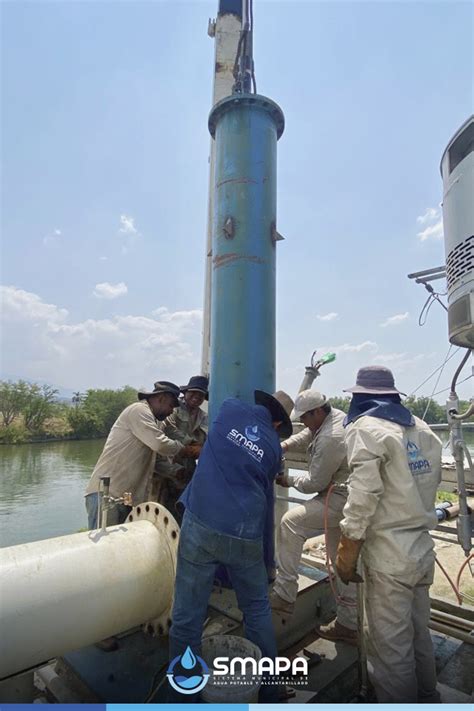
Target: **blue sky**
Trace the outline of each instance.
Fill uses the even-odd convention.
[[[3,162],[3,376],[41,379],[65,388],[140,386],[160,378],[183,382],[199,370],[206,224],[209,138],[206,124],[212,95],[213,42],[207,35],[207,19],[216,15],[217,2],[16,2],[3,2],[2,152]],[[336,350],[338,360],[325,371],[317,386],[331,395],[352,384],[359,366],[382,362],[393,369],[401,389],[410,392],[443,362],[449,347],[445,312],[435,303],[423,328],[416,323],[427,292],[407,279],[407,273],[444,264],[440,207],[443,190],[438,166],[447,141],[473,110],[472,5],[466,2],[275,2],[256,0],[254,49],[258,90],[278,102],[286,115],[286,130],[278,145],[278,230],[287,238],[278,245],[278,386],[295,393],[312,350]],[[448,386],[461,353],[448,362],[435,391]],[[472,394],[472,379],[459,388],[463,397]],[[417,394],[432,394],[435,376]]]

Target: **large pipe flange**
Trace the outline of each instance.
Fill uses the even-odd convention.
[[[171,574],[174,582],[176,571],[177,550],[178,546],[180,529],[178,524],[167,508],[155,502],[145,502],[133,508],[127,519],[127,523],[131,523],[141,521],[147,521],[151,523],[156,527],[160,534],[160,541],[166,545],[169,556],[169,564],[172,570],[166,570],[165,575]],[[144,623],[143,630],[148,634],[158,636],[165,636],[169,633],[169,629],[171,625],[171,615],[173,603],[173,596],[168,607],[157,617]]]

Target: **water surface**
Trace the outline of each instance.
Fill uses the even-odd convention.
[[[84,503],[84,489],[104,444],[104,440],[89,440],[0,446],[0,547],[8,546],[73,533],[88,526]]]

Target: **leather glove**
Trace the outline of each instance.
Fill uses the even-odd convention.
[[[357,562],[364,540],[353,540],[342,534],[340,540],[337,551],[335,565],[338,574],[343,583],[347,585],[350,582],[358,583],[363,581],[362,577],[356,572]]]

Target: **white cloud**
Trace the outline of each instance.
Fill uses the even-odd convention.
[[[427,228],[421,232],[417,233],[417,235],[422,242],[431,239],[435,239],[439,240],[443,238],[444,233],[443,228],[443,223],[441,218],[437,223]]]
[[[61,237],[62,233],[60,229],[56,228],[53,232],[47,235],[43,238],[43,245],[48,247],[56,245],[59,241],[60,236]]]
[[[120,215],[120,222],[121,226],[119,231],[124,234],[137,234],[137,229],[135,228],[134,221],[135,221],[133,217],[125,215]]]
[[[333,351],[337,353],[354,352],[358,353],[365,350],[377,351],[378,347],[376,343],[371,341],[365,341],[359,344],[344,344],[340,346],[336,346]]]
[[[317,314],[317,318],[319,321],[328,322],[332,321],[338,318],[338,314],[335,312],[331,312],[324,315]]]
[[[102,256],[98,258],[100,259],[98,260],[103,261],[107,261],[108,257],[106,256]]]
[[[182,311],[170,312],[166,307],[161,307],[151,312],[152,314],[162,320],[166,323],[179,324],[181,327],[186,328],[198,325],[202,322],[203,313],[201,308],[188,311]]]
[[[399,353],[378,353],[373,359],[372,364],[383,365],[395,370],[398,373],[403,373],[404,369],[410,366],[413,366],[420,363],[426,359],[426,355],[421,353],[413,355],[405,352]]]
[[[34,294],[12,286],[0,286],[0,291],[2,306],[2,318],[8,322],[25,320],[33,322],[39,321],[51,323],[59,323],[64,321],[68,314],[68,310],[59,308],[57,306],[43,302],[40,297]]]
[[[417,222],[421,225],[427,225],[425,229],[417,233],[419,240],[423,242],[429,239],[443,239],[443,222],[440,207],[436,208],[427,208],[424,214],[417,217]]]
[[[378,351],[378,344],[372,341],[365,341],[358,344],[353,344],[347,343],[339,345],[333,346],[321,347],[320,351],[324,353],[329,352],[333,352],[337,354],[346,353],[358,353],[366,350],[374,352]]]
[[[384,322],[380,324],[381,327],[394,326],[398,325],[405,321],[409,318],[409,312],[404,312],[406,313],[397,314],[387,318]]]
[[[420,224],[424,224],[438,220],[440,216],[440,212],[439,208],[431,208],[426,208],[426,209],[424,214],[417,217],[417,222]]]
[[[198,309],[174,312],[163,307],[156,310],[153,314],[144,316],[130,315],[99,320],[91,319],[75,322],[69,316],[67,310],[44,302],[38,295],[12,287],[3,287],[2,292],[3,305],[2,322],[2,335],[9,348],[4,350],[3,371],[17,373],[23,377],[81,389],[92,387],[119,387],[125,384],[137,386],[163,379],[185,383],[193,373],[199,372],[199,363],[202,311]]]
[[[95,289],[94,287],[93,295],[98,298],[102,298],[110,300],[118,297],[127,293],[128,289],[127,285],[123,282],[118,283],[114,285],[106,282],[96,284]]]
[[[135,226],[135,218],[124,214],[120,215],[120,223],[119,234],[125,238],[125,242],[122,244],[121,251],[122,255],[126,255],[130,252],[136,241],[140,236],[140,234]]]

